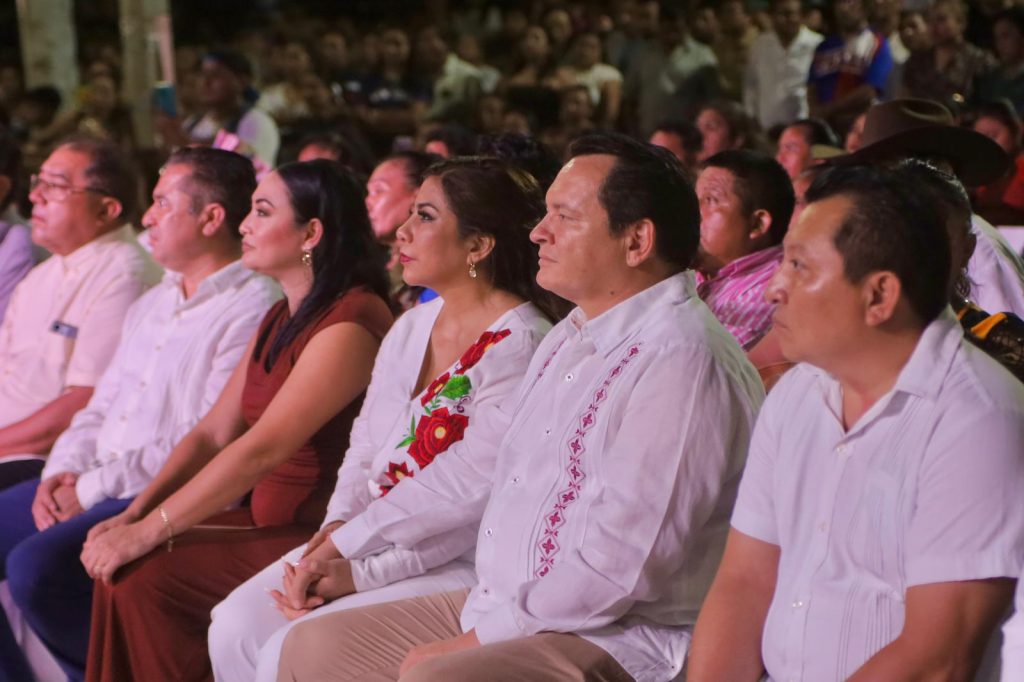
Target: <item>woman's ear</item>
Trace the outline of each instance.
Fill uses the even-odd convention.
[[[322,224],[319,218],[312,218],[306,225],[304,229],[305,231],[304,239],[302,246],[302,251],[312,251],[319,243],[323,237],[324,229]]]

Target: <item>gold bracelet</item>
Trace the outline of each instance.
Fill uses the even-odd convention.
[[[169,553],[173,550],[174,536],[173,528],[170,522],[168,515],[162,506],[158,506],[157,509],[166,528],[168,537],[166,548]]]

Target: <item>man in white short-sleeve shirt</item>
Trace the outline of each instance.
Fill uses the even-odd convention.
[[[133,302],[159,278],[160,269],[138,243],[128,223],[137,205],[135,176],[119,150],[111,143],[79,138],[61,145],[45,160],[32,185],[32,241],[52,252],[53,256],[33,269],[14,291],[0,330],[0,489],[38,474],[42,465],[19,458],[26,453],[45,454],[68,425],[74,413],[86,404],[117,347],[125,314]]]
[[[739,347],[697,295],[689,265],[697,248],[700,221],[696,197],[681,165],[669,151],[619,136],[591,135],[574,141],[569,160],[547,193],[548,214],[531,232],[541,257],[537,283],[579,305],[542,342],[513,401],[481,418],[477,434],[456,444],[416,477],[407,479],[331,534],[331,541],[344,557],[371,555],[391,546],[406,547],[433,541],[448,528],[477,527],[477,588],[326,615],[294,626],[283,644],[279,675],[307,679],[351,679],[372,670],[388,680],[412,668],[412,679],[533,680],[537,679],[668,680],[681,672],[695,619],[721,553],[753,420],[764,395],[760,380]],[[400,632],[372,626],[392,617],[405,624]],[[426,508],[432,512],[410,518],[407,510]]]
[[[144,294],[128,312],[120,345],[87,406],[77,414],[53,447],[40,478],[25,481],[0,493],[0,575],[8,581],[11,597],[34,632],[75,678],[84,668],[93,583],[76,558],[91,527],[123,510],[163,467],[174,447],[210,409],[242,358],[267,309],[281,295],[276,283],[243,267],[238,226],[247,214],[256,184],[252,162],[236,153],[209,148],[184,148],[171,155],[153,192],[153,203],[143,217],[156,260],[168,269],[163,281]],[[14,654],[3,653],[0,679],[22,679]],[[6,621],[0,621],[0,651],[8,634]]]
[[[907,171],[855,166],[825,170],[806,193],[809,204],[784,241],[784,260],[767,291],[776,304],[775,327],[783,354],[797,364],[773,390],[758,419],[723,561],[697,624],[688,680],[758,680],[766,669],[771,680],[848,680],[972,679],[987,642],[1008,605],[1024,560],[1024,457],[1024,386],[997,362],[967,342],[948,305],[950,250],[942,209],[928,202],[929,192]]]

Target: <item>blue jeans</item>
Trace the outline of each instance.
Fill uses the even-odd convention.
[[[31,512],[31,507],[39,481],[36,477],[0,492],[0,566],[12,597],[26,621],[72,680],[83,679],[88,649],[93,583],[78,560],[87,534],[95,524],[120,513],[132,500],[104,500],[81,514],[41,532],[37,530]],[[0,618],[0,681],[31,679],[26,660],[16,644],[6,617]]]

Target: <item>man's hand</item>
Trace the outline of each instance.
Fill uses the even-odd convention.
[[[75,485],[73,481],[71,484],[63,483],[53,492],[53,497],[57,504],[57,518],[62,522],[70,519],[85,511],[78,499]]]
[[[31,508],[35,524],[38,530],[43,531],[59,522],[64,521],[84,511],[78,501],[74,486],[77,481],[78,475],[70,472],[62,472],[41,481],[38,487]]]
[[[456,637],[416,647],[410,650],[401,665],[399,676],[403,676],[416,666],[430,659],[441,656],[476,647],[481,645],[473,629]]]

